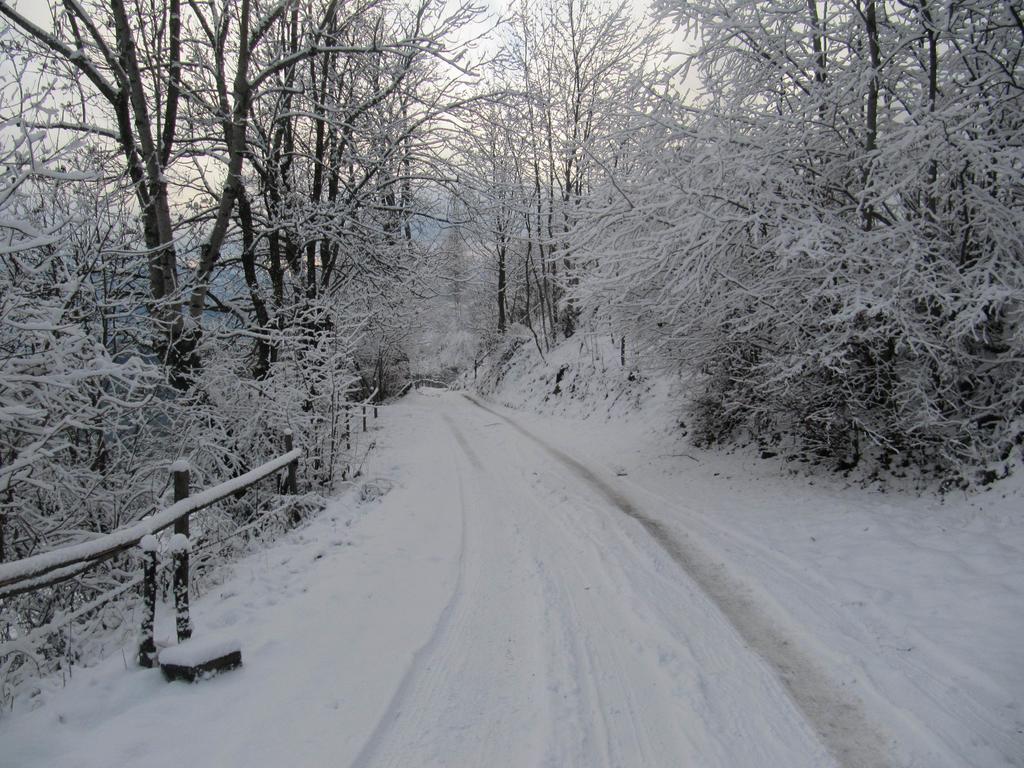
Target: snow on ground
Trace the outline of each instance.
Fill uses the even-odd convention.
[[[307,526],[293,532],[281,542],[240,562],[232,579],[192,603],[195,638],[240,638],[244,667],[200,684],[165,683],[159,671],[140,669],[132,663],[134,648],[93,668],[76,670],[66,689],[35,711],[0,716],[0,765],[4,768],[115,766],[347,766],[385,710],[416,649],[424,644],[448,599],[456,576],[460,537],[458,495],[444,480],[451,462],[426,440],[413,440],[409,432],[417,426],[397,420],[377,438],[382,449],[370,455],[365,476],[396,480],[391,491],[377,500],[358,502],[359,493],[346,494]],[[173,636],[173,615],[165,604],[158,613],[158,636]]]
[[[771,462],[694,450],[672,430],[666,383],[602,363],[599,345],[565,346],[539,365],[523,349],[490,395],[519,407],[517,411],[454,393],[424,390],[387,409],[368,471],[374,492],[346,494],[313,522],[238,566],[232,579],[195,602],[196,637],[242,640],[243,668],[196,685],[164,683],[158,671],[139,669],[117,657],[83,671],[37,710],[0,717],[0,766],[510,766],[694,766],[705,768],[1024,765],[1022,631],[1024,627],[1024,533],[1017,490],[1002,489],[970,498],[921,498],[851,489],[832,477],[793,477]],[[561,382],[575,398],[551,394],[562,366]],[[160,631],[173,631],[166,609]]]
[[[617,349],[599,336],[564,343],[542,362],[530,342],[512,360],[491,370],[477,382],[490,398],[513,408],[516,421],[609,478],[676,540],[692,543],[696,556],[721,565],[735,589],[742,590],[841,685],[852,689],[896,741],[894,764],[910,766],[1024,766],[1024,481],[1020,474],[983,493],[940,496],[866,490],[831,474],[797,474],[779,460],[761,460],[749,452],[702,451],[682,438],[669,380],[620,366]]]
[[[351,501],[340,503],[284,543],[244,562],[233,581],[196,602],[196,635],[225,633],[242,638],[244,667],[198,685],[164,684],[158,672],[126,667],[120,658],[78,674],[65,691],[34,712],[6,718],[0,727],[4,759],[17,766],[202,765],[233,766],[661,766],[678,765],[822,767],[835,764],[770,667],[752,651],[715,605],[646,533],[608,504],[600,490],[552,463],[547,451],[457,394],[417,394],[389,411],[375,470],[395,485],[352,523]]]

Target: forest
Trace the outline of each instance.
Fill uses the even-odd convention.
[[[625,361],[677,375],[689,395],[678,405],[694,442],[707,446],[748,442],[829,468],[926,473],[941,488],[982,488],[1020,468],[1024,426],[1024,8],[1006,0],[655,0],[652,6],[608,0],[515,0],[505,8],[458,0],[53,0],[0,0],[0,562],[13,561],[134,524],[171,499],[170,465],[185,456],[200,487],[234,477],[282,453],[287,429],[303,452],[303,494],[286,502],[274,493],[236,498],[219,507],[207,533],[227,532],[282,504],[316,510],[357,457],[343,437],[348,403],[388,400],[419,376],[448,381],[517,344],[531,344],[543,355],[574,334],[611,336]],[[63,616],[127,582],[138,566],[128,552],[86,573],[23,596],[0,596],[2,641],[33,636],[33,651],[0,655],[0,699],[9,704],[42,671],[60,670],[71,635],[51,630]],[[76,654],[123,622],[116,604],[77,628]]]

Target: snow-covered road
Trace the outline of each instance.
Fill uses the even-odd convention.
[[[503,415],[456,395],[420,396],[409,406],[406,418],[423,421],[419,434],[433,434],[440,445],[453,440],[454,471],[449,480],[458,490],[462,534],[457,581],[428,642],[417,652],[388,708],[355,763],[362,766],[677,766],[824,766],[834,764],[829,749],[847,766],[885,765],[881,738],[866,722],[855,699],[844,696],[742,594],[643,514],[609,482],[533,436]]]
[[[231,580],[196,602],[197,633],[240,637],[246,666],[202,685],[164,684],[156,672],[123,665],[120,657],[76,674],[66,690],[50,697],[41,709],[0,719],[0,766],[403,766],[523,767],[682,766],[737,768],[895,765],[889,738],[852,691],[835,682],[799,636],[788,634],[720,563],[649,515],[615,475],[583,464],[510,416],[459,394],[427,391],[388,409],[367,474],[392,479],[396,487],[378,501],[358,504],[350,498],[269,550],[241,562]],[[659,504],[686,505],[686,499],[661,499]]]

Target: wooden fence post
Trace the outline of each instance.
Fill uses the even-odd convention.
[[[295,496],[298,492],[297,487],[297,459],[288,464],[288,471],[285,491]],[[284,432],[286,452],[291,452],[294,448],[293,432],[289,429]]]
[[[362,406],[362,431],[365,433],[367,430],[367,410],[365,402]]]
[[[141,667],[151,668],[155,666],[157,657],[154,636],[156,601],[157,540],[155,536],[149,534],[141,540],[140,545],[144,554],[143,601],[143,612],[141,638],[138,655],[138,662]]]
[[[345,430],[346,450],[351,451],[351,408],[347,403],[345,406]]]
[[[172,541],[174,572],[173,570],[173,589],[176,611],[176,631],[179,644],[190,638],[192,633],[189,608],[189,514],[175,521]],[[182,501],[190,495],[190,471],[188,463],[182,459],[172,466],[175,502]]]

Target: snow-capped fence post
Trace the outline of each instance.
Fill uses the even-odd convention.
[[[190,489],[190,471],[187,461],[178,461],[170,467],[174,485],[174,503],[145,519],[86,541],[12,561],[0,562],[0,601],[16,595],[32,593],[72,579],[91,568],[137,546],[143,549],[143,611],[137,656],[140,666],[153,667],[164,661],[156,652],[154,632],[157,603],[156,575],[159,545],[155,534],[174,527],[175,532],[169,543],[172,554],[176,625],[179,644],[191,637],[193,631],[189,613],[189,515],[227,498],[284,469],[301,457],[301,450],[295,449],[225,482],[192,495]],[[0,657],[13,649],[21,651],[23,645],[95,611],[136,586],[140,581],[133,578],[62,617],[32,631],[25,636],[0,644]],[[238,647],[226,648],[220,643],[212,649],[224,651],[214,659],[206,655],[212,653],[210,645],[192,646],[186,657],[193,659],[204,656],[181,674],[187,679],[195,679],[195,675],[233,668],[242,662]]]
[[[365,433],[367,430],[367,410],[365,402],[362,406],[362,431]]]
[[[143,599],[143,613],[141,635],[138,657],[138,662],[141,667],[151,668],[155,666],[157,657],[154,634],[156,603],[157,538],[152,535],[147,535],[139,542],[144,554]]]
[[[185,514],[174,523],[174,536],[172,540],[174,569],[173,574],[173,590],[176,612],[176,631],[179,644],[191,637],[192,631],[189,610],[189,515]],[[190,494],[190,470],[187,462],[181,459],[172,466],[175,502],[184,501]]]
[[[288,464],[287,469],[286,492],[292,495],[298,494],[297,483],[297,470],[298,460],[296,459]],[[286,452],[291,453],[294,449],[294,442],[293,433],[290,429],[285,431],[284,435]]]

